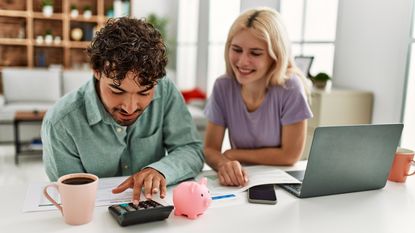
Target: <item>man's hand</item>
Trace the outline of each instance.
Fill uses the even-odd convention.
[[[156,170],[152,168],[146,168],[131,176],[120,184],[120,185],[111,191],[115,194],[122,192],[129,188],[133,188],[133,196],[132,200],[134,205],[138,205],[140,198],[142,188],[144,188],[144,195],[147,199],[151,199],[153,194],[160,192],[160,198],[164,198],[166,194],[166,181],[164,177],[161,173]]]
[[[239,162],[235,160],[224,159],[222,163],[219,165],[218,170],[218,176],[219,180],[222,185],[233,186],[245,186],[248,181],[248,177],[245,170],[244,170]]]

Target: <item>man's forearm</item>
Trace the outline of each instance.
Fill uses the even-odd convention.
[[[198,144],[188,145],[177,148],[169,153],[169,154],[158,161],[149,165],[148,167],[152,167],[162,173],[165,177],[168,185],[174,184],[180,181],[190,178],[195,177],[202,169],[204,164],[204,160],[201,145]]]

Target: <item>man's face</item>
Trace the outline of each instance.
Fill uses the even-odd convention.
[[[153,98],[155,89],[154,86],[150,89],[141,86],[134,80],[134,76],[132,72],[128,72],[124,80],[122,80],[121,85],[117,86],[113,81],[113,79],[108,78],[103,74],[96,72],[94,72],[98,81],[96,87],[101,100],[106,110],[119,125],[128,126],[134,123],[150,103]]]

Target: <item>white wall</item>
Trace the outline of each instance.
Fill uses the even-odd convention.
[[[399,122],[401,119],[401,113],[404,85],[407,54],[410,32],[411,10],[413,1],[403,0],[394,1],[388,0],[341,0],[339,3],[339,8],[333,78],[333,84],[338,87],[343,87],[373,91],[375,96],[373,118],[373,123],[382,123]]]
[[[176,63],[175,55],[176,53],[177,22],[178,20],[178,0],[131,0],[131,6],[132,16],[137,18],[141,18],[146,17],[150,14],[153,13],[160,17],[164,17],[168,19],[167,32],[167,44],[169,47],[168,65],[167,66],[168,70],[175,69]],[[170,77],[175,74],[168,76],[175,81],[175,77]]]
[[[254,0],[256,1],[250,0],[241,0],[241,12],[243,12],[248,9],[253,8],[260,7],[258,6],[268,7],[276,9],[279,9],[280,1],[281,0]]]

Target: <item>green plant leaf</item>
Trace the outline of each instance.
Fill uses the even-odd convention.
[[[47,6],[53,6],[53,0],[42,0],[42,5],[41,3],[42,7]]]
[[[316,81],[326,81],[331,79],[331,78],[328,74],[322,72],[318,73],[316,76],[315,75],[312,79]]]
[[[158,30],[159,30],[164,40],[167,40],[167,29],[168,19],[163,17],[160,17],[153,13],[152,13],[148,15],[147,20],[150,23]]]

